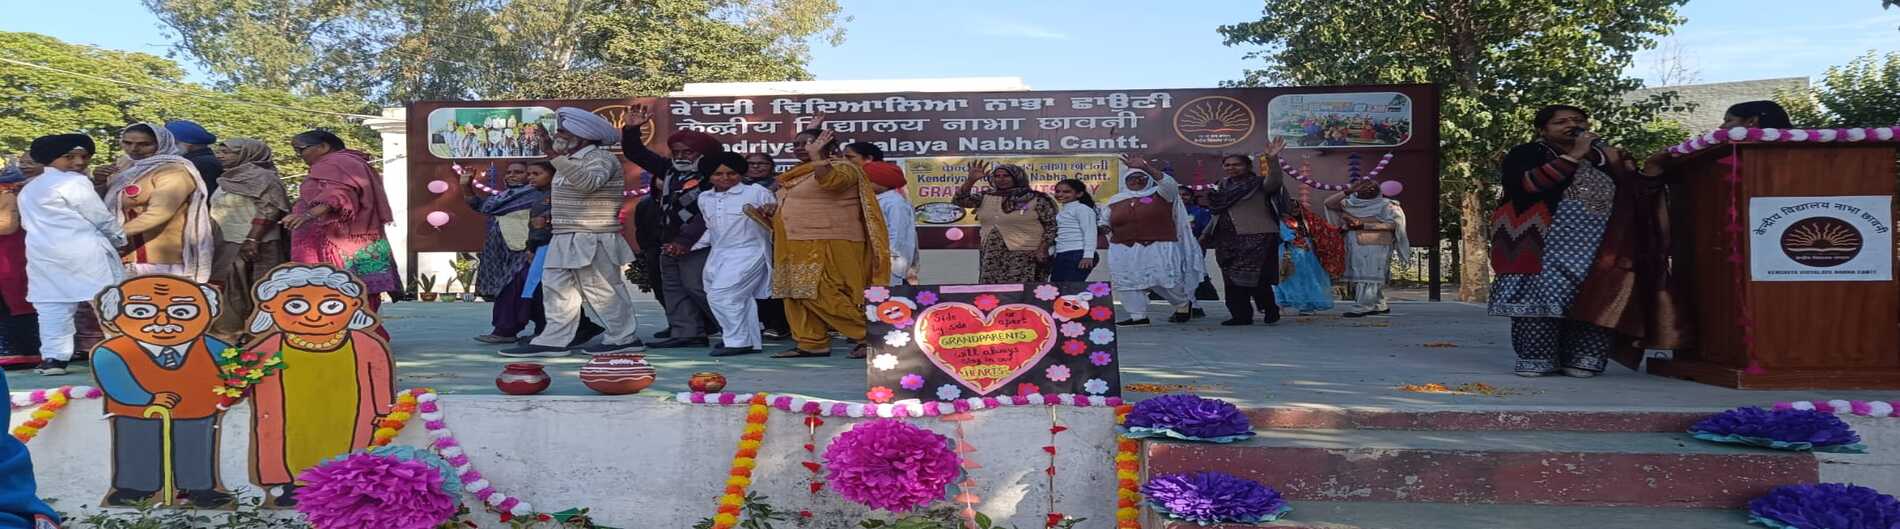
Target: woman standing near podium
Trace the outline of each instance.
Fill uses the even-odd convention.
[[[1659,181],[1644,178],[1628,154],[1602,141],[1591,129],[1586,110],[1566,105],[1550,105],[1535,113],[1536,141],[1517,146],[1508,153],[1502,165],[1503,203],[1493,215],[1492,264],[1496,272],[1489,307],[1491,315],[1511,317],[1516,374],[1531,377],[1560,373],[1579,378],[1599,375],[1614,352],[1639,353],[1638,340],[1648,347],[1674,348],[1686,341],[1680,311],[1667,279],[1667,223]],[[1633,366],[1641,355],[1623,354],[1617,359]]]

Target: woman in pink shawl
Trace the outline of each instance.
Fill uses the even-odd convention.
[[[380,306],[381,293],[399,294],[401,286],[392,252],[383,227],[394,220],[380,177],[371,165],[369,154],[347,149],[341,138],[327,131],[315,130],[294,136],[290,145],[310,167],[309,174],[300,186],[299,198],[282,222],[291,232],[291,262],[325,264],[349,271],[361,280],[369,290],[365,295],[373,311]]]

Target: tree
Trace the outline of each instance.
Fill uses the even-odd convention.
[[[1659,49],[1650,58],[1650,70],[1657,86],[1676,86],[1692,84],[1700,81],[1701,72],[1695,61],[1680,41],[1670,39],[1663,42]]]
[[[306,94],[346,93],[385,104],[422,99],[455,99],[565,95],[581,92],[599,96],[652,95],[651,87],[639,93],[599,93],[606,87],[624,90],[669,84],[652,78],[684,72],[703,76],[670,78],[671,84],[713,80],[769,80],[804,78],[810,40],[816,37],[837,45],[843,37],[837,0],[664,0],[635,2],[611,0],[142,0],[176,36],[175,52],[200,62],[226,86],[254,85]],[[658,57],[674,65],[711,65],[715,68],[657,68],[616,63],[627,55]],[[762,64],[770,67],[716,68]]]
[[[1440,222],[1461,240],[1460,296],[1467,300],[1483,299],[1488,288],[1488,211],[1495,194],[1496,169],[1504,152],[1531,137],[1530,117],[1536,108],[1549,103],[1567,103],[1590,109],[1598,130],[1643,157],[1645,151],[1682,139],[1672,128],[1653,119],[1657,110],[1672,104],[1673,94],[1633,104],[1622,102],[1620,95],[1643,85],[1640,80],[1623,76],[1637,51],[1653,47],[1657,36],[1668,34],[1682,19],[1675,10],[1687,0],[1391,0],[1380,2],[1342,2],[1331,0],[1277,0],[1266,2],[1261,18],[1218,28],[1228,44],[1264,46],[1248,55],[1265,61],[1263,68],[1249,71],[1234,85],[1432,83],[1441,86],[1440,121],[1442,209],[1456,209],[1460,214]]]
[[[152,55],[69,44],[40,34],[0,32],[0,56],[70,73],[0,62],[0,105],[0,152],[23,153],[35,136],[78,131],[92,136],[101,151],[95,163],[106,163],[116,158],[116,134],[128,123],[191,118],[223,138],[246,137],[262,139],[274,148],[278,164],[286,176],[301,175],[306,168],[288,147],[291,135],[314,128],[332,129],[356,148],[372,152],[379,145],[376,135],[344,115],[365,111],[366,105],[361,100],[339,97],[303,97],[280,90],[244,87],[221,91],[185,82],[183,69],[172,61]]]
[[[1799,93],[1779,93],[1776,98],[1789,112],[1794,123],[1801,126],[1820,127],[1855,127],[1900,124],[1900,52],[1891,52],[1882,57],[1871,51],[1843,66],[1830,67],[1817,85]]]

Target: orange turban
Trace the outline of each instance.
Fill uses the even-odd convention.
[[[870,181],[877,185],[892,189],[902,189],[907,183],[902,168],[895,163],[880,161],[865,162],[862,169]]]

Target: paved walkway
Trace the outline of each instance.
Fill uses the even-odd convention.
[[[1280,325],[1232,328],[1216,325],[1226,314],[1218,304],[1208,305],[1209,317],[1180,325],[1162,323],[1122,331],[1121,349],[1126,396],[1138,398],[1160,391],[1191,391],[1230,399],[1244,405],[1300,405],[1353,407],[1652,408],[1716,409],[1744,405],[1765,405],[1780,400],[1820,398],[1877,398],[1900,401],[1900,392],[1845,392],[1740,391],[1635,373],[1617,366],[1596,379],[1545,378],[1529,380],[1512,375],[1506,319],[1487,317],[1482,307],[1452,302],[1402,301],[1394,304],[1394,315],[1355,320],[1340,318],[1338,310],[1312,317],[1287,317]],[[400,387],[430,386],[449,393],[496,394],[493,377],[511,360],[492,353],[497,349],[470,339],[487,330],[488,303],[398,303],[386,307],[386,320],[395,340]],[[794,392],[823,398],[864,400],[863,363],[845,358],[842,345],[833,358],[778,361],[761,355],[719,359],[707,357],[704,349],[653,350],[648,357],[660,374],[657,384],[642,396],[684,391],[687,375],[701,370],[726,373],[732,390]],[[541,360],[556,380],[548,395],[591,395],[575,376],[585,356]],[[72,375],[45,378],[24,370],[6,373],[13,390],[91,383],[91,373],[79,365]],[[644,297],[637,303],[643,337],[659,330],[664,320],[656,303]],[[1401,389],[1405,385],[1485,385],[1478,393],[1425,393]],[[1422,291],[1401,293],[1402,298],[1423,299]],[[790,345],[768,343],[768,351]]]

